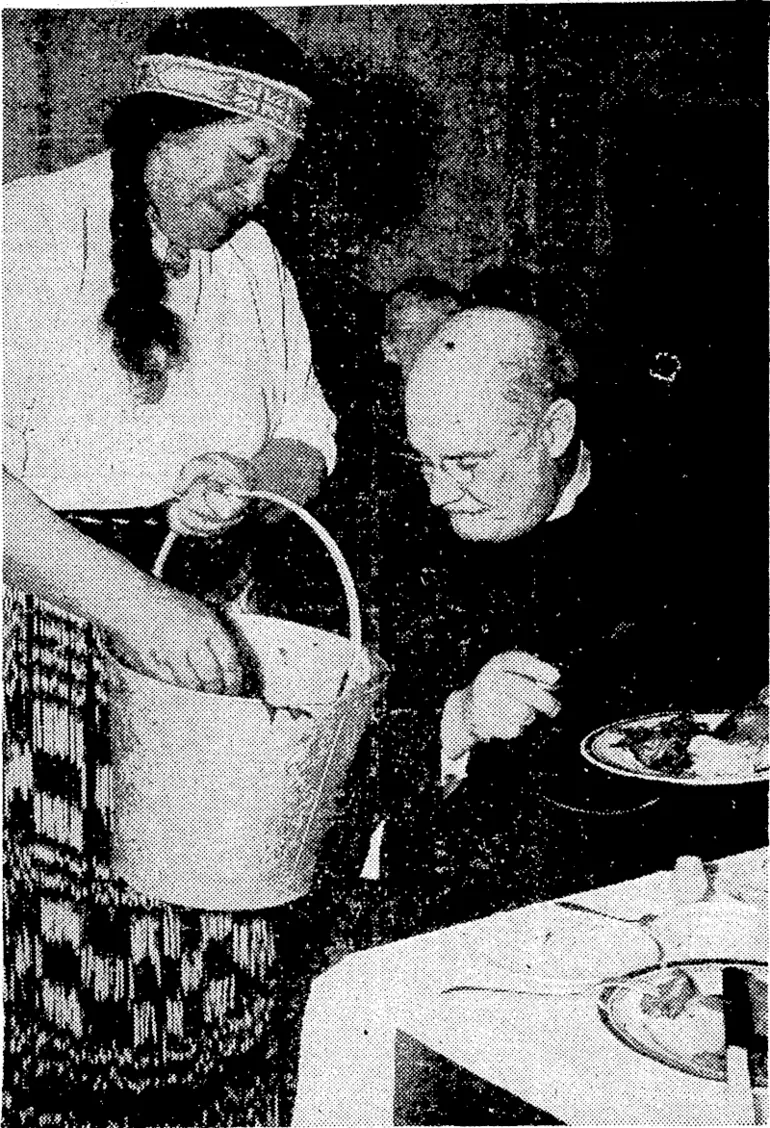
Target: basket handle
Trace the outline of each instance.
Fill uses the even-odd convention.
[[[349,635],[352,648],[351,671],[363,652],[360,604],[351,572],[337,543],[320,523],[310,514],[299,505],[280,495],[266,491],[250,491],[227,488],[225,492],[231,497],[250,499],[263,499],[281,505],[293,512],[311,528],[321,540],[332,558],[336,567],[344,589],[348,609]],[[170,530],[164,541],[152,570],[154,576],[160,579],[171,549],[179,534]],[[245,590],[240,598],[245,597]]]

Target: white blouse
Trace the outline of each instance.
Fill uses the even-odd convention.
[[[99,319],[110,290],[110,236],[111,178],[109,153],[102,153],[78,165],[50,175],[18,180],[5,189],[3,235],[4,464],[52,508],[68,510],[158,505],[170,497],[180,468],[195,455],[218,451],[247,457],[259,451],[269,438],[296,438],[321,451],[331,471],[335,462],[334,419],[313,372],[307,329],[293,280],[263,228],[251,222],[214,253],[193,251],[188,274],[168,281],[168,303],[186,322],[190,339],[189,360],[171,372],[167,391],[159,404],[138,404]]]

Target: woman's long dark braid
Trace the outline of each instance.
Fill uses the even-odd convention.
[[[107,301],[103,313],[103,323],[111,331],[113,348],[122,364],[132,373],[151,382],[164,373],[169,365],[182,359],[186,343],[186,330],[181,320],[166,304],[166,283],[163,267],[153,252],[151,224],[148,215],[148,198],[144,180],[145,155],[131,146],[114,148],[111,155],[113,203],[110,220],[113,292]]]
[[[188,340],[185,324],[165,303],[167,291],[163,266],[154,254],[152,226],[148,214],[150,202],[145,182],[145,170],[148,154],[166,133],[179,133],[221,120],[230,115],[207,106],[161,95],[140,95],[126,100],[117,106],[106,123],[105,136],[112,149],[112,209],[110,218],[112,277],[113,291],[105,304],[101,322],[111,335],[113,350],[124,367],[150,389],[166,375],[169,367],[184,361]]]

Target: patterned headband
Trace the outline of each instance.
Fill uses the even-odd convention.
[[[138,62],[138,71],[134,86],[135,93],[153,92],[170,94],[210,105],[245,117],[262,119],[289,136],[301,139],[304,132],[306,108],[312,100],[299,89],[260,75],[235,68],[217,65],[198,59],[167,54],[142,56]]]

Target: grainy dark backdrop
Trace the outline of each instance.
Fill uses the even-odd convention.
[[[674,192],[681,222],[687,210],[712,207],[714,191],[727,189],[724,172],[733,165],[733,192],[722,203],[738,214],[746,199],[735,150],[764,100],[764,20],[733,4],[576,5],[336,6],[257,9],[295,38],[325,69],[333,96],[326,155],[332,169],[304,222],[325,230],[328,237],[305,250],[314,259],[336,252],[358,279],[380,288],[414,271],[429,270],[462,285],[480,266],[515,264],[560,286],[571,319],[582,324],[602,322],[597,292],[615,251],[644,256],[649,228],[667,224],[661,200]],[[130,86],[132,60],[163,9],[41,10],[5,11],[5,179],[57,168],[94,153],[101,145],[100,125],[110,104]],[[408,196],[429,146],[420,146],[419,124],[437,136],[437,165],[418,215],[409,215]],[[688,230],[675,237],[672,228],[668,266],[687,278]],[[648,195],[630,221],[618,200],[642,176]],[[403,205],[404,227],[381,230],[394,191]],[[384,197],[373,207],[374,186],[363,182],[380,178]],[[390,127],[391,154],[386,154],[381,137]],[[350,79],[347,95],[338,83]]]

